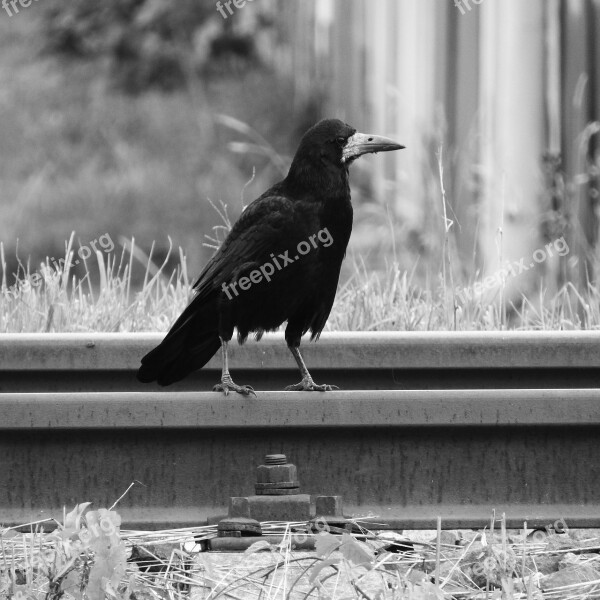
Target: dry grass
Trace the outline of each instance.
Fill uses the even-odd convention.
[[[0,294],[0,332],[77,331],[165,331],[189,300],[190,280],[210,256],[211,249],[202,244],[202,234],[220,219],[202,198],[227,198],[233,216],[284,174],[301,128],[317,116],[307,108],[290,109],[291,84],[262,69],[227,76],[195,78],[187,89],[171,94],[150,93],[130,98],[109,87],[102,63],[65,61],[48,54],[41,41],[42,6],[12,19],[0,19],[0,151],[4,159],[0,165],[0,238],[5,245],[1,268],[4,294]],[[600,292],[594,274],[599,272],[597,252],[584,241],[568,189],[588,182],[592,172],[567,180],[558,163],[550,168],[544,196],[559,198],[565,214],[548,209],[537,229],[554,238],[567,233],[573,250],[569,256],[536,268],[520,287],[514,279],[484,295],[470,292],[485,276],[475,247],[471,256],[459,255],[453,193],[460,175],[449,147],[434,160],[434,149],[445,140],[442,125],[436,127],[422,172],[409,175],[424,182],[424,204],[410,207],[415,215],[400,214],[376,201],[368,184],[371,161],[382,157],[366,157],[353,168],[352,181],[356,220],[350,251],[342,272],[342,286],[328,324],[330,330],[416,330],[587,329],[600,327]],[[66,252],[56,245],[75,228],[85,242],[108,231],[124,250],[114,255],[93,255],[84,267],[57,269],[51,256]],[[13,289],[17,235],[26,255],[34,258],[17,273],[16,294],[5,293]],[[44,285],[28,290],[27,283],[39,272]],[[589,126],[581,134],[582,153],[594,129]],[[183,246],[188,255],[169,246],[165,232],[172,233],[175,247]],[[457,290],[467,290],[467,298],[457,297]],[[157,240],[148,256],[148,245],[151,239]],[[129,244],[118,236],[136,237]]]
[[[181,248],[177,251],[171,246],[161,264],[154,263],[153,250],[147,255],[131,240],[120,239],[122,249],[109,253],[97,248],[83,264],[85,272],[82,277],[76,276],[74,264],[79,252],[73,233],[65,245],[62,260],[45,259],[35,271],[30,264],[20,263],[16,283],[11,285],[3,246],[0,242],[0,332],[121,332],[166,331],[189,301],[193,279],[188,270],[186,256]],[[510,319],[507,325],[501,302],[503,295],[501,289],[491,298],[485,294],[471,294],[448,301],[453,292],[445,287],[441,278],[425,289],[413,282],[413,275],[401,269],[396,261],[388,262],[384,272],[371,272],[362,261],[350,260],[351,274],[339,291],[326,329],[334,331],[429,330],[500,330],[508,328],[530,330],[600,329],[600,288],[590,283],[583,293],[570,282],[553,294],[541,287],[536,298],[522,297],[510,305]],[[219,206],[225,224],[215,227],[213,235],[206,238],[206,245],[213,249],[220,243],[230,224],[225,207]],[[177,264],[173,271],[169,267],[175,255]]]
[[[362,529],[360,534],[333,535],[325,530],[315,536],[315,551],[296,551],[294,541],[307,538],[307,523],[263,522],[263,536],[280,536],[258,538],[245,552],[219,553],[205,551],[216,534],[216,525],[160,531],[120,531],[120,519],[115,511],[90,511],[83,516],[87,503],[64,516],[52,533],[43,532],[49,522],[29,524],[30,533],[20,533],[13,529],[0,530],[0,597],[34,600],[82,599],[101,600],[108,598],[135,600],[166,599],[214,600],[220,598],[283,600],[322,598],[341,600],[350,598],[419,600],[450,599],[581,600],[600,597],[600,540],[597,530],[535,531],[507,531],[502,518],[498,531],[426,532],[385,533]],[[411,544],[399,552],[396,543]],[[105,576],[100,582],[97,577],[98,570]],[[93,523],[101,523],[101,532]]]

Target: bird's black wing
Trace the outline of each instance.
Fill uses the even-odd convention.
[[[248,206],[242,214],[219,249],[201,273],[193,287],[196,292],[196,297],[202,297],[221,287],[225,283],[229,283],[238,268],[247,263],[262,263],[268,260],[269,253],[277,251],[286,240],[286,229],[294,224],[293,201],[281,195],[274,195],[267,192]]]
[[[144,357],[138,375],[140,381],[147,382],[157,380],[162,386],[177,381],[190,372],[201,367],[214,355],[220,344],[217,325],[219,320],[217,299],[223,283],[228,283],[239,274],[240,267],[249,264],[266,262],[270,252],[277,251],[281,244],[285,243],[290,227],[294,226],[292,199],[268,192],[248,206],[234,226],[222,245],[204,269],[194,285],[195,295],[158,346]]]

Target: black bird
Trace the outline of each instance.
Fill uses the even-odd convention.
[[[285,389],[327,391],[336,386],[315,384],[299,351],[301,337],[310,330],[312,340],[320,336],[333,305],[342,262],[352,230],[353,211],[351,203],[348,168],[355,159],[366,153],[396,150],[404,147],[387,138],[361,133],[338,119],[321,120],[303,136],[286,178],[269,189],[245,209],[221,246],[206,266],[194,285],[195,295],[159,346],[144,356],[137,377],[142,382],[156,381],[161,385],[168,385],[203,367],[221,346],[222,353],[222,381],[212,389],[226,393],[232,390],[245,395],[255,392],[250,387],[234,384],[228,369],[227,347],[236,327],[240,344],[253,332],[259,340],[265,331],[273,331],[286,321],[285,338],[302,374],[301,382]]]

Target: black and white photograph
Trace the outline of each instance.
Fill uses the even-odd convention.
[[[600,593],[600,0],[0,0],[0,600],[596,600]]]

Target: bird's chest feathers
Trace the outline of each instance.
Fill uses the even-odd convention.
[[[353,219],[353,210],[349,195],[344,197],[336,197],[327,199],[322,206],[320,218],[322,228],[326,228],[333,240],[331,247],[343,256],[345,253],[352,229]]]

